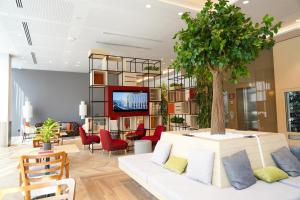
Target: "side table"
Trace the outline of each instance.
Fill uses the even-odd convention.
[[[136,154],[151,153],[152,151],[152,142],[149,140],[138,140],[134,141],[134,154]]]

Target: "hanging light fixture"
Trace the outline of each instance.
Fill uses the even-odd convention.
[[[32,106],[29,101],[26,101],[23,107],[23,117],[25,120],[25,122],[30,122],[30,121],[33,116],[33,110]]]
[[[87,114],[87,106],[84,101],[81,101],[80,105],[79,106],[79,114],[81,118],[81,119],[85,119],[85,117]]]

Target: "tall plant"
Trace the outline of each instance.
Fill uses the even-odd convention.
[[[199,109],[198,110],[197,123],[200,129],[201,128],[209,128],[210,126],[211,116],[212,96],[213,96],[212,91],[212,78],[209,73],[209,70],[208,73],[205,77],[203,73],[196,75],[195,74],[196,84],[196,101]]]
[[[264,16],[261,23],[253,23],[251,19],[247,17],[242,13],[240,8],[234,5],[230,5],[227,0],[220,0],[214,4],[211,0],[207,0],[204,7],[195,17],[191,17],[190,13],[183,13],[182,18],[188,25],[174,36],[176,40],[174,49],[177,56],[172,66],[177,69],[184,68],[188,74],[196,74],[197,71],[204,72],[203,76],[212,76],[213,82],[213,95],[211,119],[211,134],[225,134],[225,120],[224,111],[223,88],[223,79],[227,79],[235,83],[242,77],[248,76],[249,72],[246,66],[248,64],[258,57],[260,51],[266,48],[271,48],[275,43],[273,38],[282,24],[280,23],[273,24],[274,18],[268,15]]]
[[[161,107],[162,121],[163,125],[167,125],[168,123],[168,96],[167,85],[164,83],[162,83],[161,88]]]

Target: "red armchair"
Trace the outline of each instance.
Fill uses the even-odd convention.
[[[85,148],[85,145],[89,145],[89,150],[93,150],[91,151],[95,150],[92,148],[94,147],[90,148],[90,145],[92,145],[96,143],[98,143],[99,145],[100,141],[100,137],[97,135],[86,135],[86,134],[85,130],[81,127],[79,127],[79,131],[82,143],[84,146]]]
[[[161,135],[164,130],[164,126],[160,125],[158,126],[157,126],[153,135],[151,136],[145,136],[140,139],[145,140],[149,140],[153,143],[151,144],[156,144],[160,139]]]
[[[100,130],[100,136],[103,150],[104,152],[104,150],[109,152],[109,157],[111,156],[111,152],[114,151],[124,150],[126,154],[127,150],[128,144],[126,141],[118,139],[112,139],[110,134],[109,131],[105,130]]]
[[[140,124],[139,124],[136,130],[137,131],[127,133],[125,136],[126,136],[126,139],[131,140],[138,140],[145,136],[146,132],[145,127],[144,129],[144,124],[142,123]]]

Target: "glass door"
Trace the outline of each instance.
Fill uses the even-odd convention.
[[[238,129],[241,130],[252,130],[257,131],[258,129],[258,120],[256,104],[256,88],[252,87],[250,88],[243,88],[237,89],[236,94],[237,92],[237,109]]]

